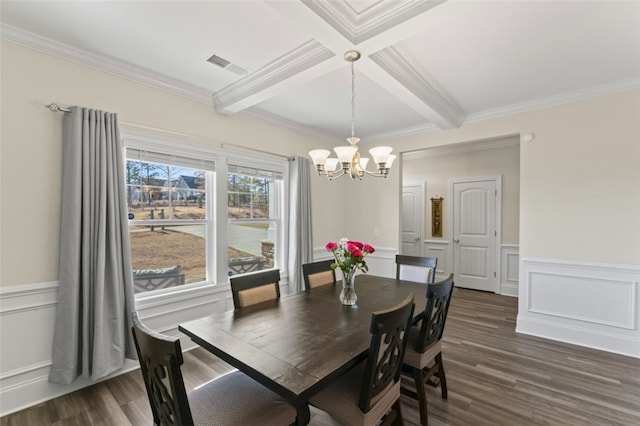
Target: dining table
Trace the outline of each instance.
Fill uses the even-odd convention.
[[[343,305],[338,298],[343,285],[339,282],[295,293],[244,308],[215,314],[180,324],[178,329],[191,338],[194,342],[273,391],[293,405],[297,412],[296,425],[307,425],[311,418],[308,403],[309,398],[351,368],[366,358],[371,339],[370,329],[372,313],[396,305],[413,292],[415,300],[414,319],[422,313],[426,304],[426,284],[400,280],[361,273],[355,280],[357,303],[351,306]]]

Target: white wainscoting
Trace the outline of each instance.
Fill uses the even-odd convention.
[[[387,277],[395,277],[395,256],[397,253],[397,249],[393,248],[380,248],[376,247],[375,252],[366,256],[366,261],[370,274]],[[314,261],[319,261],[333,259],[333,255],[323,247],[315,247],[313,254]],[[339,269],[337,270],[338,277],[341,277]]]
[[[518,297],[519,290],[518,286],[519,280],[519,245],[515,244],[501,244],[501,251],[500,293],[503,295]]]
[[[47,382],[51,363],[51,353],[57,304],[58,282],[47,282],[34,284],[0,287],[0,417],[5,415],[93,384],[90,380],[78,379],[73,384],[65,386]],[[178,324],[213,313],[233,309],[233,304],[228,283],[219,285],[193,285],[177,292],[166,292],[144,297],[137,295],[136,306],[142,320],[151,328],[164,334],[180,337],[183,349],[188,350],[196,345],[178,331]],[[138,361],[127,360],[123,369],[113,374],[115,376],[139,367]],[[288,284],[285,276],[280,283],[284,293]]]
[[[451,253],[448,240],[425,240],[423,243],[423,252],[425,257],[437,258],[437,263],[435,281],[443,280],[447,278],[453,269],[453,265],[451,262]]]
[[[500,279],[500,294],[509,296],[518,297],[519,263],[519,245],[515,244],[502,244],[501,249],[500,268],[501,272]],[[446,240],[424,240],[423,252],[426,257],[433,257],[438,259],[436,274],[436,281],[446,279],[453,270],[453,254],[451,244]]]
[[[640,358],[640,265],[621,265],[562,261],[546,259],[524,258],[520,260],[519,301],[517,324],[517,331],[524,333]]]

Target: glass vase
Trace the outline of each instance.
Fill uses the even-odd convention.
[[[340,294],[340,300],[342,304],[351,306],[355,304],[357,300],[357,296],[354,284],[356,275],[355,270],[350,271],[343,271],[342,276],[342,290]]]

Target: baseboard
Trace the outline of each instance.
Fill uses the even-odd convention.
[[[628,265],[576,262],[546,259],[522,258],[520,262],[519,297],[519,305],[516,332],[528,334],[629,356],[640,358],[640,293],[639,289],[640,275],[640,265]]]
[[[70,385],[60,385],[48,382],[48,377],[52,362],[51,357],[57,301],[58,282],[46,282],[33,284],[0,287],[0,316],[2,320],[2,332],[0,336],[0,357],[2,361],[0,369],[0,417],[41,402],[63,395],[96,383],[87,379],[78,379]],[[191,340],[178,331],[178,324],[216,312],[225,311],[233,307],[228,284],[221,285],[194,285],[172,294],[163,291],[159,294],[147,296],[138,295],[136,306],[142,320],[151,328],[165,334],[179,337],[184,351],[196,347]],[[110,378],[139,367],[138,362],[127,360],[124,367],[110,376]]]

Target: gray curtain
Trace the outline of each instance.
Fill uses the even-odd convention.
[[[126,358],[136,359],[131,332],[131,313],[134,309],[130,245],[128,232],[123,155],[116,115],[111,113],[73,106],[70,113],[63,114],[63,127],[62,199],[58,299],[51,366],[49,381],[68,385],[79,376],[97,380],[121,368]]]
[[[290,195],[289,210],[289,238],[288,251],[289,255],[288,262],[288,268],[289,286],[292,291],[300,291],[304,289],[302,270],[302,264],[313,261],[313,247],[310,178],[310,160],[302,157],[292,157],[289,162]]]

